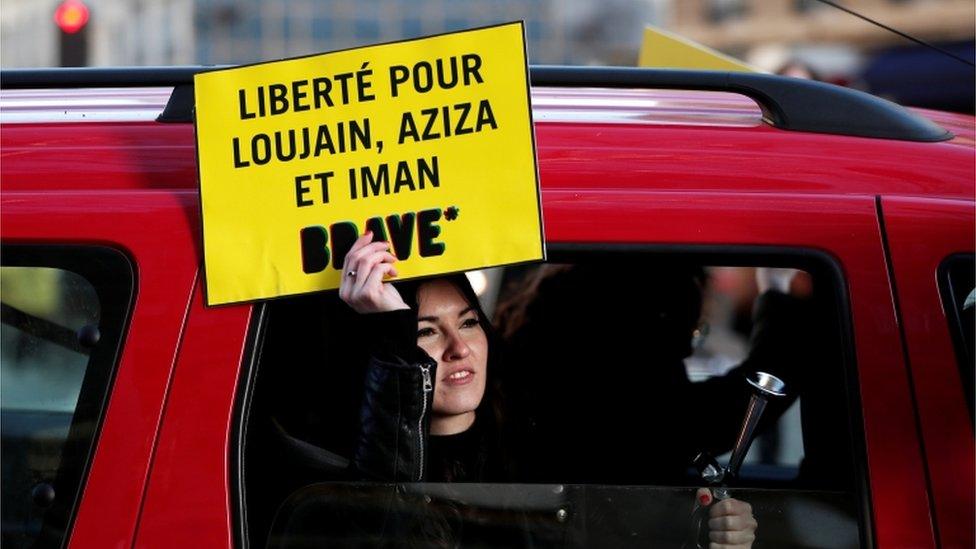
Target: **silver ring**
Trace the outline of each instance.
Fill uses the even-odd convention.
[[[355,277],[357,273],[355,270],[351,270],[346,273],[348,277]]]

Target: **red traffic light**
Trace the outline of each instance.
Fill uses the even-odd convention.
[[[55,9],[54,19],[59,28],[64,32],[70,34],[74,34],[83,28],[89,20],[89,8],[80,0],[65,0]]]

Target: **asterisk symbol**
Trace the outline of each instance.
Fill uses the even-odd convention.
[[[455,206],[451,206],[444,210],[444,216],[447,221],[452,221],[456,219],[459,215],[460,209]]]

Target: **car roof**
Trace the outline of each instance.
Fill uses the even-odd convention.
[[[542,189],[595,189],[836,194],[908,195],[973,200],[976,133],[972,116],[913,109],[914,113],[931,120],[955,136],[937,143],[838,135],[777,129],[764,122],[764,111],[749,97],[726,92],[586,87],[537,87],[531,89]],[[0,115],[4,190],[64,189],[196,189],[196,158],[192,124],[157,122],[172,93],[173,87],[129,87],[121,88],[7,89],[0,91]]]

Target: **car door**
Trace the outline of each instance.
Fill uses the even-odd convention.
[[[72,154],[60,156],[67,164],[36,154],[38,149],[15,139],[30,130],[5,127],[2,236],[5,267],[59,269],[58,279],[79,276],[90,281],[102,309],[103,317],[84,327],[95,346],[84,380],[53,489],[46,498],[16,502],[37,512],[37,506],[47,506],[41,531],[25,526],[48,543],[84,547],[130,546],[154,449],[190,296],[197,280],[195,202],[188,193],[164,191],[140,192],[134,189],[94,190],[84,183],[106,177],[119,183],[136,174],[113,161],[86,164],[92,179],[78,178],[64,169],[71,164]],[[95,363],[102,337],[118,347],[109,360]],[[99,273],[114,273],[115,286],[103,284]],[[67,142],[49,137],[48,148],[66,147]],[[54,318],[55,331],[71,335],[71,324],[59,327]],[[6,452],[6,437],[4,461],[16,459]],[[12,296],[5,286],[5,305]],[[4,469],[5,494],[8,480]]]
[[[974,543],[974,447],[972,413],[973,382],[972,325],[966,326],[963,316],[972,314],[972,309],[964,310],[966,299],[972,291],[974,217],[972,201],[899,197],[885,197],[881,202],[904,340],[904,351],[910,366],[927,468],[927,482],[932,494],[933,518],[943,547],[972,547]]]
[[[262,307],[249,304],[215,307],[206,307],[202,286],[197,286],[190,307],[175,373],[168,396],[164,424],[162,428],[140,519],[136,545],[140,547],[227,547],[233,542],[231,503],[241,489],[235,482],[238,471],[238,425],[235,419],[235,403],[241,407],[247,398],[234,396],[242,384],[238,377],[252,359]],[[258,322],[251,323],[252,311]]]
[[[915,426],[908,373],[904,359],[899,352],[897,324],[891,300],[874,196],[819,196],[779,194],[693,193],[648,193],[629,196],[577,191],[545,194],[546,232],[549,241],[584,242],[639,242],[689,246],[698,245],[726,248],[753,246],[823,251],[833,258],[845,281],[855,358],[864,453],[856,459],[862,462],[869,489],[862,494],[871,510],[871,524],[861,526],[874,535],[878,546],[932,546],[934,541],[929,522],[924,466]]]
[[[596,188],[581,182],[574,189],[543,188],[543,204],[550,260],[558,263],[597,262],[606,276],[582,290],[610,299],[627,300],[627,287],[642,284],[652,276],[628,264],[647,269],[675,264],[804,267],[828,284],[831,306],[839,327],[834,344],[843,349],[833,364],[822,364],[829,394],[801,396],[807,404],[820,396],[819,412],[803,419],[806,456],[831,454],[845,471],[820,467],[819,476],[808,476],[801,465],[790,478],[744,474],[733,496],[752,502],[760,528],[758,541],[773,546],[934,546],[921,448],[918,441],[907,368],[900,347],[875,198],[869,195],[658,191]],[[556,455],[570,476],[584,465],[591,480],[546,479],[547,484],[411,484],[406,491],[425,496],[414,500],[421,510],[429,501],[447,501],[483,527],[492,526],[492,517],[533,516],[524,538],[558,546],[642,546],[679,536],[692,523],[681,502],[691,503],[695,481],[671,487],[627,478],[623,470],[640,471],[642,452],[668,452],[668,438],[640,443],[642,436],[599,437],[604,422],[565,420],[569,429],[546,433],[546,441],[582,450],[602,461],[582,464],[578,453]],[[237,529],[280,543],[299,538],[320,543],[358,531],[355,525],[323,533],[315,517],[357,515],[359,506],[386,501],[388,485],[353,485],[327,481],[314,472],[284,502],[259,512],[263,499],[247,501],[248,493],[270,494],[262,483],[282,476],[287,459],[273,459],[289,450],[273,437],[247,434],[246,424],[267,421],[268,391],[261,406],[247,404],[264,386],[258,373],[256,385],[238,386],[238,420],[228,419],[228,426],[240,433],[226,460],[251,455],[250,477],[236,470],[231,521],[210,524],[204,540],[232,539]],[[632,348],[635,358],[628,363],[572,362],[573,350],[599,331],[574,337],[566,360],[556,361],[557,371],[547,371],[530,393],[541,399],[554,376],[581,378],[580,390],[566,395],[561,384],[554,394],[562,409],[585,418],[588,405],[599,402],[600,411],[622,409],[612,382],[615,376],[630,380],[622,367],[638,365],[659,350],[639,340],[597,342]],[[266,347],[260,361],[245,361],[249,380],[259,362],[289,376],[304,373],[280,359],[296,348],[285,344],[276,356]],[[332,374],[316,384],[308,403],[351,391]],[[675,420],[667,414],[622,417],[647,437],[651,426]],[[638,309],[634,318],[583,318],[581,322],[640,323]],[[320,369],[349,365],[327,355],[311,361]],[[172,529],[171,542],[190,543],[193,531]],[[276,396],[274,404],[304,404],[287,393]],[[339,417],[325,417],[311,427],[320,431]],[[639,413],[640,395],[628,398],[627,406]],[[740,416],[741,410],[718,409],[712,413]],[[611,389],[595,395],[588,388],[604,387],[609,378]],[[497,519],[499,527],[521,526],[506,519]],[[336,515],[346,498],[357,501]],[[833,479],[850,470],[850,482]],[[522,384],[528,375],[505,381]],[[488,537],[471,540],[492,544]],[[609,463],[618,470],[599,469]]]

